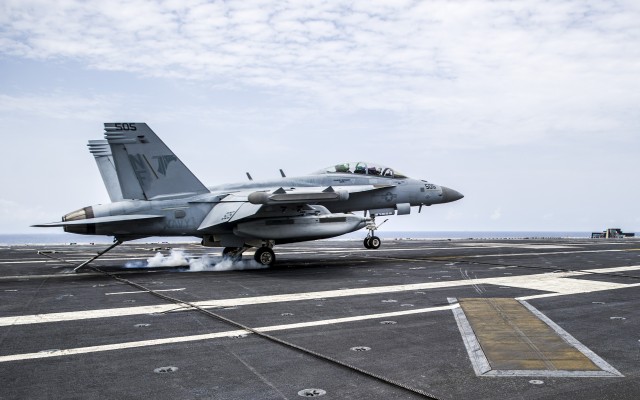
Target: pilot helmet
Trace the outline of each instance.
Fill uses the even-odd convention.
[[[347,172],[349,171],[349,167],[348,164],[337,164],[335,167],[336,172]]]

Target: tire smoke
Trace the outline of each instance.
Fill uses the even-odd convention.
[[[164,256],[161,252],[157,252],[153,257],[149,258],[145,261],[138,260],[125,263],[125,268],[146,268],[169,267],[190,267],[185,272],[218,271],[247,270],[245,269],[263,269],[268,267],[261,264],[252,259],[235,261],[221,256],[214,256],[206,254],[200,257],[194,256],[189,254],[183,249],[172,249],[169,255]]]

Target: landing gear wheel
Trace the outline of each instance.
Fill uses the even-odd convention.
[[[275,262],[275,255],[272,249],[268,247],[261,247],[254,253],[254,258],[259,264],[267,266],[272,266]]]
[[[242,258],[242,253],[239,253],[239,252],[241,248],[235,247],[225,247],[222,252],[222,257],[226,259],[229,259],[233,261],[240,261]]]
[[[378,249],[381,245],[381,240],[379,237],[375,236],[372,236],[365,238],[363,243],[365,248],[368,249]]]
[[[381,240],[380,238],[376,236],[371,236],[368,241],[370,250],[371,249],[378,249],[381,245]]]
[[[381,245],[381,239],[375,235],[375,231],[383,224],[389,220],[387,219],[377,226],[375,223],[375,214],[371,214],[371,218],[367,220],[366,229],[369,231],[363,243],[365,248],[370,249],[378,249]]]

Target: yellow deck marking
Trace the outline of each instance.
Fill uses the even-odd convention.
[[[476,374],[482,376],[599,376],[604,377],[621,376],[621,374],[602,359],[533,307],[525,302],[509,298],[465,298],[458,301],[459,309],[454,312]]]
[[[476,335],[492,369],[508,370],[517,369],[581,370],[600,370],[595,364],[575,348],[569,345],[553,330],[517,301],[509,298],[469,298],[458,300]]]

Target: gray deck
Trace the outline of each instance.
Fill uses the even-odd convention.
[[[385,241],[379,250],[365,250],[360,242],[324,241],[275,247],[278,265],[270,269],[189,272],[188,268],[123,269],[127,261],[152,257],[156,248],[181,247],[194,257],[213,251],[196,245],[122,245],[94,264],[104,270],[175,299],[195,304],[211,312],[354,368],[349,368],[246,332],[226,322],[93,271],[71,275],[72,265],[37,255],[38,250],[56,250],[49,255],[78,263],[92,256],[103,246],[16,246],[0,248],[0,399],[44,398],[134,398],[297,399],[302,389],[322,389],[324,399],[396,399],[425,398],[384,380],[444,399],[485,398],[553,399],[570,397],[585,399],[640,399],[640,240],[529,240]],[[521,298],[618,371],[622,376],[571,377],[553,376],[476,376],[448,298]],[[154,373],[160,367],[178,367],[174,372]],[[359,369],[382,378],[376,380]]]

